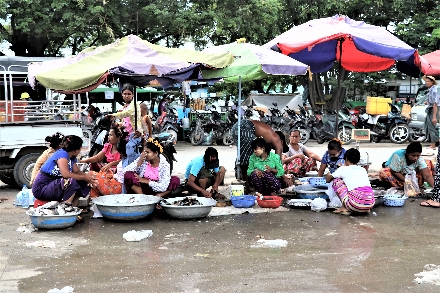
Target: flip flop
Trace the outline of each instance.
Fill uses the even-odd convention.
[[[427,207],[440,208],[440,205],[438,206],[430,204],[428,201],[423,201],[425,202],[421,202],[420,205],[421,206]]]

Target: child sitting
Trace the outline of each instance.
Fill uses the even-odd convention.
[[[374,205],[375,201],[374,194],[369,181],[367,171],[363,167],[356,165],[360,160],[360,154],[357,149],[351,148],[344,154],[345,165],[340,167],[332,173],[328,173],[325,180],[330,183],[333,179],[332,187],[342,202],[342,207],[334,211],[334,213],[349,215],[353,212],[369,212]]]

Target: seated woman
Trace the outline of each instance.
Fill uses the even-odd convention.
[[[343,148],[340,140],[334,137],[328,144],[328,149],[325,153],[322,158],[320,167],[318,171],[318,177],[322,177],[327,167],[329,168],[329,172],[332,173],[336,171],[337,169],[345,164],[344,158],[346,150]]]
[[[284,175],[284,171],[279,154],[271,153],[271,147],[261,136],[252,141],[251,146],[254,152],[249,159],[249,164],[247,172],[250,187],[256,191],[264,195],[275,195],[279,192],[281,185],[280,178]]]
[[[93,186],[97,183],[96,179],[90,174],[86,174],[80,171],[76,164],[77,160],[76,158],[79,154],[84,141],[79,137],[74,135],[64,136],[62,143],[62,148],[56,151],[46,162],[42,167],[32,186],[32,191],[35,198],[44,201],[61,201],[75,205],[77,204],[79,197],[86,197],[91,189],[89,185]]]
[[[432,186],[434,186],[434,180],[432,175],[433,165],[430,160],[425,160],[420,157],[422,152],[422,146],[420,142],[413,142],[408,145],[406,149],[402,149],[394,152],[379,173],[380,179],[389,183],[392,187],[403,188],[405,179],[405,175],[415,170],[419,186],[423,186],[424,179]]]
[[[333,179],[332,187],[342,202],[342,207],[334,211],[334,213],[348,215],[352,212],[369,212],[374,205],[375,201],[374,194],[369,181],[367,171],[361,166],[357,166],[357,164],[360,160],[360,154],[358,150],[352,148],[347,150],[344,156],[345,164],[332,173],[327,173],[326,177],[326,181],[330,183]]]
[[[112,126],[109,132],[108,137],[108,143],[105,143],[103,149],[99,153],[92,157],[80,160],[80,163],[90,163],[90,167],[91,171],[108,173],[107,172],[111,171],[115,171],[117,166],[121,159],[117,147],[121,140],[123,133],[118,126]]]
[[[42,166],[53,153],[61,148],[61,143],[64,137],[64,135],[58,132],[57,133],[51,136],[47,136],[45,139],[46,142],[49,142],[49,148],[44,151],[37,160],[35,164],[32,172],[30,181],[30,185],[32,185],[34,181]]]
[[[136,160],[124,169],[124,183],[128,193],[131,191],[137,194],[147,194],[166,197],[180,185],[180,180],[178,177],[170,175],[170,166],[165,157],[161,154],[163,150],[159,142],[153,138],[148,138],[143,152]]]
[[[287,174],[293,174],[297,177],[304,177],[306,173],[313,170],[317,170],[317,166],[316,161],[321,162],[321,158],[309,149],[303,144],[299,143],[300,139],[300,134],[299,130],[295,130],[291,132],[290,137],[289,150],[283,153],[282,158],[283,165],[285,170]]]

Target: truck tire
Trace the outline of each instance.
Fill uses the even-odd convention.
[[[9,185],[14,187],[18,187],[18,185],[15,180],[13,174],[13,172],[8,173],[4,172],[6,173],[0,173],[0,182],[1,180],[4,184]]]
[[[16,163],[14,167],[14,172],[13,172],[16,183],[20,186],[26,185],[29,189],[31,187],[30,182],[32,172],[34,167],[37,160],[41,154],[42,153],[30,153],[20,158]]]

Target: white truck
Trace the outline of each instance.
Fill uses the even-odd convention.
[[[27,65],[12,65],[5,66],[4,57],[0,57],[0,180],[7,185],[21,186],[25,184],[29,187],[32,170],[37,159],[48,146],[45,138],[59,132],[65,135],[72,135],[83,136],[81,125],[81,100],[74,96],[69,100],[54,99],[54,94],[40,86],[35,92],[27,82]],[[22,61],[30,58],[16,57],[21,60],[12,60],[7,56],[9,63]],[[24,91],[31,96],[28,100],[20,99]],[[41,61],[39,60],[25,60],[26,64],[30,61]]]

